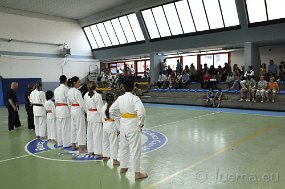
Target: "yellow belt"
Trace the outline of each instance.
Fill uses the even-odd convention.
[[[124,118],[137,118],[137,114],[121,113],[121,117]]]

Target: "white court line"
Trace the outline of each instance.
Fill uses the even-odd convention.
[[[183,122],[188,120],[200,118],[213,115],[216,114],[222,113],[220,112],[213,112],[215,113],[210,113],[202,115],[197,116],[195,117],[191,117],[186,119],[175,121],[176,122],[171,122],[155,126],[151,127],[149,127],[150,129],[164,126],[177,123]]]
[[[30,154],[25,154],[27,155],[19,156],[14,158],[4,159],[6,160],[1,160],[0,163],[12,160],[19,159],[25,157],[30,156]]]

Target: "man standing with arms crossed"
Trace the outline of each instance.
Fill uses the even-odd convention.
[[[70,108],[68,107],[67,100],[67,93],[69,89],[67,86],[67,78],[65,75],[61,75],[59,81],[60,79],[60,86],[58,87],[54,90],[54,94],[56,109],[56,117],[57,137],[57,142],[58,146],[69,147],[71,146],[71,127]]]
[[[118,110],[121,114],[120,123],[120,154],[121,168],[120,173],[123,174],[128,171],[128,166],[130,160],[135,173],[135,179],[143,179],[149,176],[145,173],[141,173],[140,170],[141,145],[141,130],[144,125],[145,115],[145,109],[140,99],[136,96],[132,94],[134,87],[134,82],[131,80],[125,80],[124,86],[126,93],[118,98],[110,108],[109,113],[115,115]]]

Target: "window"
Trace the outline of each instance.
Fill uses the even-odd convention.
[[[195,29],[195,28],[190,11],[187,0],[183,0],[175,3],[177,10],[181,23],[184,33],[189,33],[197,31]]]
[[[88,38],[92,49],[97,48],[98,48],[97,42],[96,42],[94,37],[91,31],[90,27],[85,27],[84,30],[87,37]]]
[[[172,4],[163,5],[163,8],[165,12],[167,19],[168,22],[171,30],[172,35],[176,35],[181,34],[183,33],[180,22],[174,3],[170,3]]]
[[[189,69],[192,63],[197,70],[197,56],[184,56],[183,59],[183,69],[184,69],[186,65],[187,67],[188,65]]]
[[[249,23],[254,23],[267,21],[272,20],[280,19],[285,18],[285,13],[283,9],[284,9],[285,5],[285,1],[283,0],[246,0],[246,2],[248,17]]]
[[[213,59],[214,59],[213,55],[201,55],[200,59],[201,57],[201,64],[204,68],[204,64],[208,64],[207,65],[209,68],[212,64],[213,66]]]
[[[214,65],[215,68],[218,68],[218,66],[224,67],[224,64],[227,63],[228,63],[228,53],[221,53],[219,54],[213,54],[205,55],[201,55],[201,64],[204,68],[204,66],[202,65],[207,64],[208,68],[209,67],[212,65]]]
[[[83,28],[84,31],[88,39],[92,49],[94,49],[119,45],[130,43],[137,42],[145,40],[141,29],[137,18],[135,13],[133,13],[128,15],[117,18],[103,22],[95,24],[89,27],[89,26]]]
[[[173,3],[170,3],[159,6],[141,11],[146,26],[151,39],[161,38],[166,37],[191,33],[202,31],[222,28],[234,26],[238,26],[239,22],[235,0],[181,0]]]
[[[142,73],[145,71],[145,61],[137,61],[137,72]]]
[[[168,67],[169,65],[172,70],[176,70],[177,60],[180,58],[175,57],[177,58],[166,58],[166,63]]]
[[[150,38],[154,39],[152,38],[159,38],[160,36],[160,35],[157,28],[156,23],[153,16],[152,11],[151,9],[147,10],[146,10],[142,12],[142,14],[144,18],[144,20],[146,24],[150,37]]]
[[[220,28],[224,27],[222,16],[219,3],[219,0],[204,0],[204,3],[208,18],[211,30],[212,29]]]

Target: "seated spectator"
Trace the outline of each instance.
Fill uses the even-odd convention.
[[[166,71],[166,76],[168,77],[172,74],[172,70],[170,66],[168,64],[168,69]]]
[[[166,88],[167,83],[167,79],[166,75],[161,72],[160,71],[158,80],[157,84],[159,88],[164,88],[162,89]]]
[[[167,79],[168,83],[168,88],[170,89],[174,87],[175,85],[176,78],[175,73],[176,72],[172,72],[171,75],[168,76],[168,81]]]
[[[182,75],[180,74],[179,73],[176,77],[175,83],[175,87],[173,88],[177,89],[181,89],[182,87]]]
[[[223,70],[221,66],[219,65],[217,69],[217,81],[220,82],[222,81]]]
[[[187,73],[184,69],[182,77],[182,86],[184,89],[187,88],[187,87],[190,82],[190,77],[189,73]]]
[[[190,73],[189,71],[190,77],[190,81],[193,82],[196,80],[197,71],[193,64],[193,62],[190,66]]]
[[[212,89],[210,87],[209,90],[207,93],[207,105],[210,107],[214,107],[214,93]]]
[[[225,81],[227,77],[231,72],[232,74],[232,71],[231,66],[227,63],[225,63],[223,68],[222,71],[223,69],[221,80],[224,81]]]
[[[272,102],[274,103],[276,99],[275,98],[277,93],[279,93],[279,87],[277,82],[275,82],[275,78],[273,77],[271,77],[270,80],[269,84],[268,82],[268,87],[267,87],[268,89],[265,94],[267,99],[267,102],[269,102],[270,98]],[[270,94],[270,97],[269,96]]]
[[[209,70],[209,69],[207,65],[207,63],[205,63],[203,69],[202,73],[203,71],[203,74],[207,73],[205,72]]]
[[[218,90],[215,95],[214,99],[214,103],[215,107],[220,107],[223,95],[221,88],[218,88]]]
[[[237,71],[235,70],[240,70],[240,69],[237,64],[234,64],[233,67],[233,72]]]
[[[226,79],[226,83],[228,88],[229,91],[234,82],[234,77],[233,73],[229,73]]]
[[[254,74],[253,67],[252,66],[248,66],[248,68],[246,72],[244,74],[245,79],[248,75],[250,75],[253,80],[254,78]]]
[[[240,83],[242,88],[241,87],[240,94],[241,98],[240,101],[251,101],[252,98],[254,98],[255,88],[256,88],[256,84],[255,80],[251,78],[251,75],[247,75],[246,80],[241,81]],[[246,100],[244,97],[244,93],[246,93]]]
[[[261,96],[262,100],[261,101],[263,104],[264,100],[265,94],[267,86],[267,82],[263,79],[265,78],[262,74],[260,77],[260,80],[257,85],[256,93],[255,98],[255,103],[258,96]]]
[[[278,70],[278,68],[276,64],[275,64],[273,60],[270,60],[268,68],[268,73],[270,80],[272,76],[273,77],[276,78]]]
[[[241,81],[243,76],[241,72],[241,70],[237,69],[236,71],[235,69],[234,76],[234,81],[232,87],[229,89],[233,89],[238,90],[240,89],[240,81]]]
[[[211,78],[212,80],[211,76],[207,70],[206,72],[203,76],[203,83],[202,81],[201,86],[203,89],[207,89],[207,88],[211,87],[212,91],[213,90],[217,88],[215,82],[211,82]]]
[[[211,65],[209,71],[208,71],[211,76],[212,79],[216,79],[217,77],[217,72],[213,65]]]

